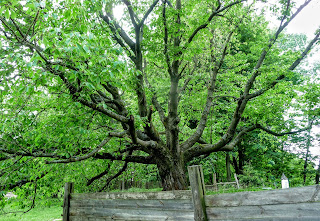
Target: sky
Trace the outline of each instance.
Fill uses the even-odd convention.
[[[320,28],[320,0],[312,0],[290,23],[283,32],[290,34],[305,34],[308,38],[308,40],[311,40],[314,36],[315,33],[318,28]],[[275,16],[271,13],[267,11],[265,14],[266,19],[270,22],[269,27],[272,28],[276,28],[280,25],[279,20],[277,20]],[[268,0],[267,3],[257,3],[256,7],[260,10],[263,6],[267,6],[280,1],[278,0]],[[297,8],[307,0],[296,0],[296,4],[295,9]]]
[[[297,16],[287,28],[287,33],[302,33],[307,35],[310,40],[313,36],[315,32],[320,26],[320,0],[313,0],[309,5],[305,7],[303,11]],[[298,2],[305,2],[300,0],[299,0]]]

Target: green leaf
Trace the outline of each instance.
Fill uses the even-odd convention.
[[[36,35],[34,35],[30,40],[31,43],[36,37]]]
[[[64,13],[64,17],[67,19],[69,19],[71,14],[70,10],[68,10]]]
[[[89,55],[91,52],[89,48],[85,45],[84,44],[83,48]]]
[[[16,14],[14,10],[11,10],[11,18],[14,19],[16,18]]]
[[[10,18],[10,13],[8,8],[5,12],[5,18],[8,19]]]
[[[0,14],[2,14],[5,9],[5,6],[4,6],[0,8]]]
[[[45,37],[44,36],[42,40],[44,45],[47,46],[49,45],[49,42],[47,38]]]
[[[84,82],[85,85],[90,89],[94,90],[96,88],[89,82]]]

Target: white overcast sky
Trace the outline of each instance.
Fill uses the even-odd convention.
[[[320,26],[320,0],[313,0],[296,18],[296,19],[292,21],[287,30],[288,33],[302,33],[307,34],[308,38],[312,38],[315,32]]]
[[[320,2],[319,0],[315,0],[309,4],[296,18],[296,19],[292,21],[287,30],[288,33],[302,33],[306,34],[311,39],[315,32],[320,26]]]
[[[300,13],[289,25],[286,29],[285,31],[288,33],[299,33],[306,34],[310,40],[312,38],[315,32],[320,26],[320,0],[313,0],[312,2],[307,5]],[[274,16],[266,16],[267,20],[268,20],[273,24],[277,26],[279,25],[279,22],[277,22]],[[298,0],[296,6],[297,7],[304,3],[306,1],[304,0]],[[278,1],[276,0],[268,0],[268,4],[274,2]]]

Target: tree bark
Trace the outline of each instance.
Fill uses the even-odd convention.
[[[228,182],[231,182],[231,174],[230,159],[230,155],[227,151],[226,154],[226,165],[227,179]]]
[[[319,185],[320,173],[320,161],[319,159],[319,163],[317,171],[315,180],[317,185],[318,183]]]
[[[238,145],[238,149],[239,163],[239,174],[243,174],[244,158],[245,158],[244,149],[243,150],[242,146]]]
[[[240,173],[237,160],[236,157],[233,156],[232,158],[233,162],[232,160],[233,164],[234,168],[235,168],[235,172],[236,174],[240,174]]]
[[[307,141],[306,148],[307,150],[305,158],[303,173],[303,183],[305,186],[306,181],[307,169],[309,156],[309,152],[311,141],[311,129],[308,130]]]
[[[161,158],[160,158],[156,160],[160,178],[161,178],[161,184],[163,188],[164,191],[169,190],[182,190],[187,189],[187,180],[185,172],[185,166],[183,162],[177,160],[172,157],[170,157],[166,156],[165,159]]]

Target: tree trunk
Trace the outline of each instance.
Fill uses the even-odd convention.
[[[240,174],[238,164],[236,157],[233,156],[232,161],[235,171],[236,174]]]
[[[315,182],[316,180],[316,184],[319,184],[320,172],[320,159],[319,161],[318,169],[316,175],[316,176],[315,180],[316,178]]]
[[[230,155],[228,151],[226,154],[226,165],[227,179],[228,182],[231,182],[231,171],[230,162],[230,158],[229,154]]]
[[[164,191],[171,190],[183,190],[187,189],[188,185],[187,184],[187,179],[186,177],[184,164],[180,163],[179,163],[174,160],[169,161],[169,163],[166,163],[167,160],[161,159],[158,160],[157,166],[158,168],[162,186]]]
[[[242,146],[239,145],[238,149],[239,163],[239,173],[237,174],[243,174],[243,169],[245,157]]]
[[[303,173],[303,183],[305,186],[306,181],[307,169],[309,156],[309,152],[311,141],[311,128],[310,130],[309,128],[308,133],[306,148],[307,150],[305,158]]]
[[[307,170],[308,162],[309,148],[308,148],[306,153],[304,165],[303,174],[303,183],[305,186],[306,180]]]

